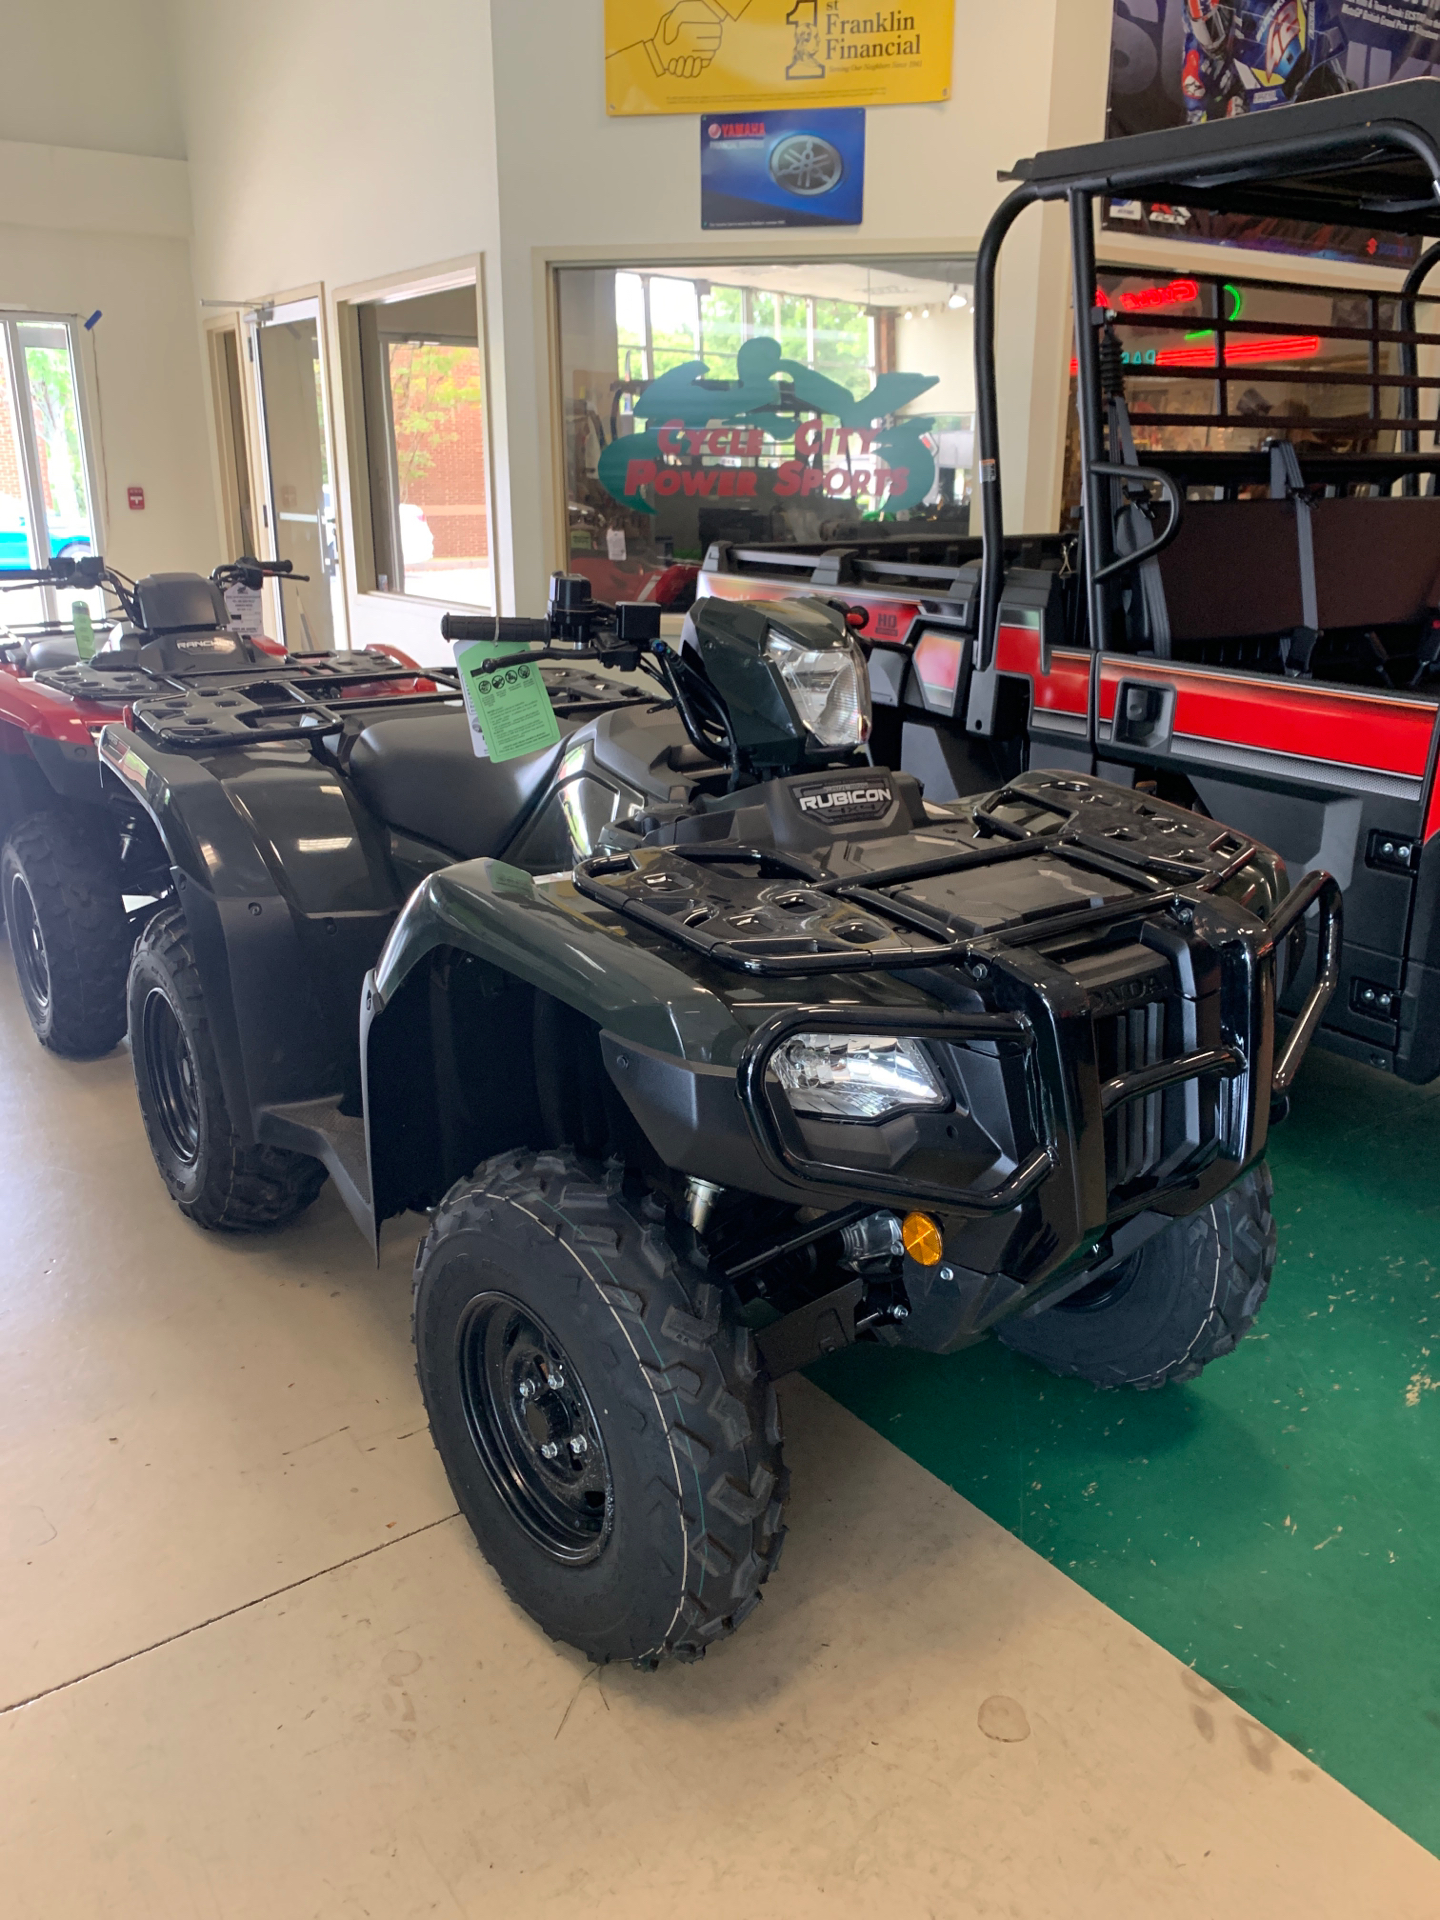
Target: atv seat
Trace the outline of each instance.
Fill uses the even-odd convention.
[[[79,645],[73,635],[55,634],[29,640],[24,646],[24,666],[27,673],[75,664],[80,660]]]
[[[499,764],[475,755],[467,715],[455,707],[430,708],[376,719],[358,736],[348,764],[349,775],[362,804],[386,825],[451,852],[459,859],[497,856],[504,851],[546,787],[564,744]]]

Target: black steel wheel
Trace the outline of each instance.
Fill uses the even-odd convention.
[[[38,914],[28,880],[23,870],[17,867],[9,876],[9,886],[5,909],[15,963],[26,1000],[43,1015],[48,1015],[51,998],[50,972]]]
[[[155,985],[146,993],[141,1014],[141,1046],[148,1065],[157,1122],[170,1151],[179,1165],[193,1166],[199,1152],[201,1121],[198,1073],[193,1052],[171,1000],[163,989]]]
[[[650,1197],[626,1197],[617,1169],[602,1170],[569,1153],[511,1153],[486,1163],[447,1195],[417,1256],[415,1294],[417,1371],[434,1438],[457,1502],[511,1597],[553,1637],[577,1647],[596,1663],[624,1659],[648,1670],[667,1655],[693,1660],[740,1625],[780,1556],[786,1491],[777,1403],[748,1330],[734,1319],[727,1296],[679,1262],[665,1234],[663,1208]]]
[[[132,942],[123,900],[113,832],[99,807],[36,813],[14,827],[0,850],[0,899],[23,1002],[37,1039],[54,1052],[73,1057],[92,1057],[112,1050],[125,1032],[125,978]]]
[[[604,1550],[613,1512],[613,1481],[599,1425],[575,1366],[554,1335],[530,1312],[507,1294],[481,1294],[468,1304],[458,1334],[460,1380],[471,1437],[492,1481],[517,1524],[560,1564],[583,1564]]]
[[[327,1178],[325,1167],[313,1157],[275,1147],[241,1142],[231,1117],[213,1045],[204,994],[183,913],[174,906],[154,914],[137,944],[130,972],[129,1001],[132,1060],[143,1121],[157,1168],[182,1212],[205,1228],[238,1232],[259,1231],[287,1223],[312,1203]]]
[[[1274,1184],[1263,1162],[1212,1203],[1164,1229],[1127,1258],[1057,1304],[1032,1316],[1007,1319],[998,1330],[1001,1342],[1056,1373],[1089,1380],[1102,1387],[1133,1386],[1146,1389],[1195,1378],[1210,1361],[1232,1351],[1252,1325],[1266,1295],[1275,1258],[1276,1233],[1269,1206]]]

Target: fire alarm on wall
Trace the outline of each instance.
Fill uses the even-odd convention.
[[[129,486],[127,490],[128,507],[133,511],[145,511],[145,492],[143,486]]]

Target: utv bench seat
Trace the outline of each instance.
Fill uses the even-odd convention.
[[[494,857],[504,850],[549,781],[564,743],[499,764],[475,755],[467,715],[459,708],[433,709],[376,720],[359,735],[349,761],[349,774],[362,803],[385,824],[452,852],[458,858]]]
[[[1177,538],[1158,558],[1174,657],[1200,663],[1280,667],[1280,641],[1306,623],[1295,505],[1289,500],[1262,499],[1231,502],[1187,502]],[[1318,627],[1323,636],[1311,667],[1322,676],[1376,675],[1375,656],[1363,638],[1370,630],[1385,631],[1392,652],[1410,653],[1440,603],[1440,497],[1347,497],[1317,500],[1310,506]]]

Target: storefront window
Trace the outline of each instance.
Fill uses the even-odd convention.
[[[968,532],[974,422],[971,263],[965,260],[904,260],[557,270],[565,446],[569,566],[590,575],[600,598],[680,598],[712,543],[831,542],[887,529]]]
[[[493,606],[487,507],[484,389],[474,282],[357,306],[376,589],[466,605]]]

